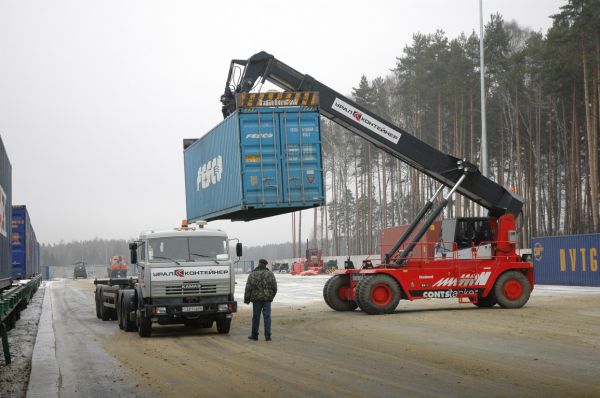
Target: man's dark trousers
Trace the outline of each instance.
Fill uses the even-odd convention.
[[[263,301],[253,302],[252,332],[252,337],[258,337],[260,320],[260,315],[262,311],[264,321],[264,331],[265,337],[271,337],[271,302]]]

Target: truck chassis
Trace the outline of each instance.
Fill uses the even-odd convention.
[[[229,333],[233,313],[237,311],[237,303],[231,299],[225,301],[215,298],[205,297],[201,303],[196,297],[173,299],[162,299],[158,298],[150,299],[144,298],[138,285],[139,281],[135,276],[127,278],[117,278],[95,279],[95,295],[96,317],[104,321],[117,320],[120,329],[129,332],[137,330],[140,337],[149,337],[152,333],[152,323],[155,322],[161,325],[176,324],[182,324],[194,328],[211,328],[216,321],[218,334],[225,334]]]

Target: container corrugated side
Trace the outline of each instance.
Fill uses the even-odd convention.
[[[324,199],[322,170],[320,123],[320,116],[317,110],[305,110],[301,108],[263,108],[256,110],[243,110],[240,118],[244,204],[249,208],[262,209],[277,209],[281,212],[289,212],[289,208],[308,208],[321,205]]]
[[[12,202],[12,168],[1,137],[0,138],[0,289],[8,284],[8,280],[11,276],[12,256],[10,239],[11,239]]]
[[[543,284],[590,286],[600,286],[600,271],[598,266],[600,250],[600,234],[588,234],[584,235],[575,235],[548,237],[537,237],[532,239],[532,252],[536,283]]]
[[[242,187],[240,175],[240,146],[238,114],[233,113],[205,135],[184,150],[184,164],[187,218],[191,221],[202,219],[207,219],[207,215],[212,215],[239,210],[242,203]]]
[[[28,272],[27,268],[28,262],[27,250],[28,246],[27,241],[29,236],[28,231],[29,230],[28,226],[29,222],[27,214],[27,210],[25,206],[12,206],[12,213],[11,239],[12,257],[12,276],[15,278],[27,278]]]
[[[291,108],[267,108],[238,110],[206,135],[189,146],[184,151],[187,214],[190,221],[201,219],[209,220],[224,219],[248,221],[323,205],[324,195],[321,152],[320,119],[318,111],[313,108]],[[229,160],[228,152],[236,152],[237,160]]]
[[[39,273],[39,261],[38,244],[35,232],[27,209],[25,205],[12,206],[12,232],[11,237],[12,259],[12,276],[16,278],[30,278]]]

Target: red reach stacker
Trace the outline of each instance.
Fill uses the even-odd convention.
[[[224,118],[235,111],[235,97],[245,95],[261,82],[269,81],[285,90],[286,106],[303,106],[294,102],[294,92],[318,91],[320,114],[344,127],[439,182],[440,186],[424,206],[396,243],[386,254],[381,264],[364,266],[360,269],[347,269],[338,271],[325,284],[323,293],[326,303],[333,309],[339,311],[352,311],[358,307],[368,314],[384,314],[393,312],[401,299],[458,298],[460,302],[471,303],[479,307],[491,307],[497,304],[505,308],[520,308],[527,302],[534,285],[533,265],[518,255],[519,236],[515,218],[521,214],[523,200],[515,194],[482,175],[474,164],[444,153],[421,141],[387,120],[371,112],[310,76],[301,73],[265,52],[260,52],[245,60],[232,60],[225,90],[221,98]],[[418,243],[431,225],[442,212],[456,191],[489,211],[487,217],[454,218],[442,221],[441,241],[434,243]],[[434,245],[433,250],[424,250],[418,245]],[[234,79],[236,69],[243,70],[239,79]],[[434,253],[426,256],[420,256],[415,253]]]

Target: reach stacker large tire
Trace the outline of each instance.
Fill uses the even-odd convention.
[[[507,271],[496,280],[494,287],[494,294],[498,302],[503,308],[520,308],[525,305],[529,298],[531,293],[531,287],[529,281],[525,275],[518,271]]]
[[[328,280],[324,289],[324,299],[329,307],[337,311],[352,311],[356,309],[357,305],[355,301],[348,300],[346,299],[348,291],[350,288],[350,276],[346,274],[336,274]]]
[[[329,286],[333,278],[329,278],[325,283],[323,287],[323,297],[325,302],[328,306],[332,308],[332,305],[329,303],[327,294],[326,293]]]
[[[359,282],[360,287],[357,290],[359,297],[360,309],[370,315],[375,315],[392,313],[396,308],[401,297],[401,289],[397,282],[391,276],[383,274],[375,274]]]
[[[230,318],[227,318],[223,319],[218,319],[216,322],[217,326],[217,330],[219,334],[225,334],[229,333],[232,319]]]
[[[363,308],[361,307],[360,298],[360,290],[363,285],[364,287],[364,283],[363,283],[365,279],[369,278],[369,276],[365,275],[363,275],[363,279],[358,282],[355,288],[355,299],[357,304],[359,308]]]

